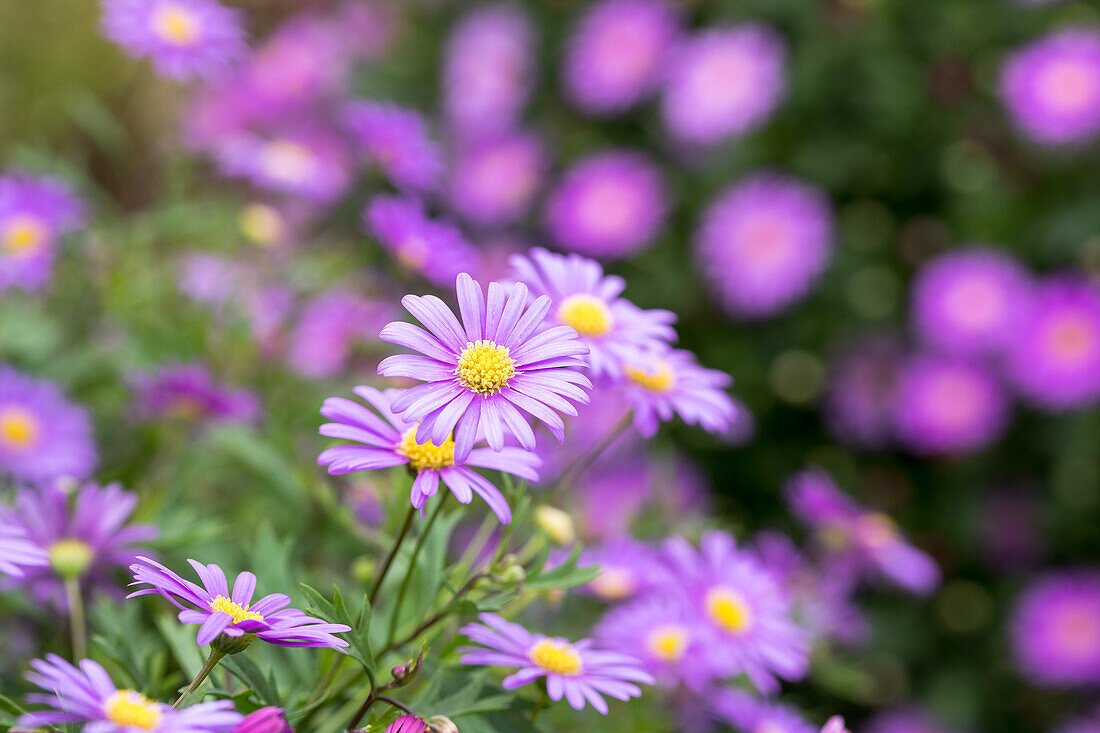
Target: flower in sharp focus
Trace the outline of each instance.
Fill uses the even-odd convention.
[[[175,78],[209,77],[225,71],[247,51],[246,41],[240,12],[223,6],[213,0],[104,0],[102,22],[104,35],[135,57],[148,57],[158,73]]]
[[[608,707],[603,695],[622,700],[640,696],[642,690],[634,683],[653,684],[654,678],[644,670],[637,659],[620,653],[601,650],[588,639],[572,643],[565,639],[534,634],[517,624],[509,622],[495,614],[484,613],[479,616],[481,623],[465,625],[460,631],[480,647],[458,647],[462,664],[519,667],[518,671],[504,679],[503,688],[512,690],[545,677],[549,698],[556,701],[564,697],[572,708],[580,710],[588,703],[601,714],[607,714]]]
[[[401,304],[428,330],[403,322],[389,323],[380,334],[381,339],[421,353],[387,357],[377,368],[381,376],[410,378],[427,383],[410,388],[392,403],[391,408],[409,421],[420,421],[416,442],[442,444],[454,433],[456,459],[464,462],[481,434],[495,452],[503,449],[505,434],[511,434],[527,451],[535,448],[534,433],[522,413],[528,413],[543,423],[560,442],[564,440],[564,423],[559,414],[577,415],[573,402],[587,403],[591,381],[578,371],[588,351],[573,329],[565,326],[543,327],[551,299],[542,295],[528,305],[528,286],[518,282],[509,288],[495,282],[489,284],[487,298],[479,284],[465,273],[458,275],[456,286],[462,323],[438,297],[406,295]]]
[[[725,390],[733,380],[724,372],[705,368],[697,364],[692,353],[681,350],[671,350],[664,352],[639,352],[631,356],[624,365],[624,384],[628,399],[634,412],[634,425],[643,436],[652,438],[661,422],[669,422],[676,414],[687,423],[700,426],[709,432],[722,433],[730,428],[736,416],[736,407]]]
[[[437,492],[441,481],[461,503],[470,503],[474,494],[480,496],[504,524],[510,522],[511,512],[506,500],[499,490],[472,468],[482,468],[502,471],[530,481],[537,481],[540,461],[533,453],[518,447],[506,446],[497,451],[486,448],[475,448],[463,459],[456,455],[454,438],[450,435],[439,441],[418,442],[418,424],[407,421],[392,411],[391,403],[402,394],[401,390],[380,391],[367,385],[355,388],[356,394],[373,406],[377,414],[357,403],[343,398],[328,398],[321,409],[322,416],[334,421],[321,426],[320,433],[325,436],[354,441],[358,445],[344,445],[328,449],[319,455],[318,464],[328,466],[329,474],[340,475],[355,471],[407,466],[415,475],[410,498],[413,507],[419,509]]]
[[[401,715],[386,727],[385,733],[426,733],[429,729],[428,723],[423,719],[414,715]]]
[[[40,290],[49,280],[56,253],[56,241],[59,235],[80,226],[83,220],[83,205],[61,182],[47,178],[34,178],[20,174],[0,176],[0,293],[12,287],[35,291]]]
[[[0,574],[10,575],[19,578],[24,576],[24,567],[38,567],[48,565],[49,561],[49,553],[37,544],[27,538],[25,529],[0,518]]]
[[[194,560],[187,560],[202,582],[201,586],[184,579],[166,567],[146,557],[138,557],[138,562],[129,566],[134,575],[132,586],[149,585],[129,594],[128,598],[157,593],[180,609],[178,620],[185,624],[201,624],[196,640],[200,647],[213,642],[223,634],[231,639],[256,638],[279,646],[298,647],[327,647],[341,650],[349,643],[333,634],[350,631],[350,627],[340,624],[331,624],[309,616],[297,609],[287,608],[292,600],[282,593],[268,595],[252,603],[257,577],[248,571],[238,574],[231,594],[224,571],[215,564],[204,565]]]
[[[547,163],[547,155],[541,140],[533,134],[520,131],[484,137],[461,145],[452,164],[448,192],[449,204],[456,213],[471,224],[487,227],[503,225],[513,222],[526,214],[543,180]]]
[[[598,262],[576,255],[558,255],[536,247],[526,255],[514,255],[511,259],[514,279],[527,285],[533,295],[548,295],[551,299],[551,312],[548,320],[574,329],[583,343],[589,347],[588,364],[594,376],[622,376],[623,362],[639,350],[658,350],[677,339],[673,325],[676,315],[666,310],[642,310],[620,296],[626,284],[620,277],[606,275]]]
[[[279,707],[268,706],[255,711],[248,715],[233,728],[232,733],[294,733],[294,729],[286,722],[284,711]]]
[[[1065,687],[1100,684],[1100,574],[1093,570],[1069,570],[1042,576],[1025,590],[1016,603],[1010,626],[1012,648],[1018,669],[1034,684]]]
[[[435,285],[448,285],[459,273],[478,266],[478,252],[455,225],[445,220],[433,219],[427,215],[421,202],[412,198],[388,195],[377,195],[370,200],[362,215],[365,230],[376,237],[381,245],[404,267],[423,276]]]
[[[201,423],[213,422],[252,421],[260,418],[261,410],[258,398],[251,392],[217,384],[207,367],[197,364],[165,366],[151,373],[137,374],[130,380],[134,395],[134,414],[140,420],[179,419]]]
[[[432,190],[437,184],[443,168],[441,154],[437,145],[430,137],[427,121],[420,113],[388,102],[370,101],[350,102],[344,111],[344,121],[354,137],[365,159],[378,167],[396,187],[418,190]]]
[[[83,478],[92,472],[98,462],[89,417],[84,409],[69,402],[56,384],[48,381],[35,379],[0,364],[0,473],[6,473],[18,482],[38,483],[61,477]]]
[[[221,700],[194,704],[179,710],[146,697],[135,690],[117,688],[101,665],[91,660],[81,660],[78,667],[51,653],[45,660],[35,659],[30,663],[34,671],[27,674],[27,679],[45,692],[27,694],[26,700],[29,704],[45,706],[50,709],[26,713],[19,718],[18,725],[38,728],[85,724],[84,730],[97,733],[135,733],[140,730],[155,733],[228,733],[243,717],[233,710],[232,700]]]

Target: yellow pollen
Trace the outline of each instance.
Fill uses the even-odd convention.
[[[176,3],[168,3],[159,7],[152,16],[152,26],[156,34],[166,42],[179,46],[191,46],[199,39],[200,26],[198,20],[192,12]]]
[[[249,241],[262,246],[269,246],[276,243],[283,236],[284,230],[283,220],[277,210],[270,206],[263,204],[253,204],[243,209],[238,218],[238,225],[241,231]]]
[[[435,470],[454,465],[454,452],[455,446],[453,436],[449,436],[442,445],[437,445],[431,442],[421,444],[416,441],[417,426],[414,426],[405,431],[396,451],[409,459],[411,467],[418,472],[424,470]]]
[[[132,690],[118,690],[107,699],[104,704],[104,713],[109,721],[127,729],[136,728],[143,730],[154,730],[159,723],[162,715],[158,703]]]
[[[59,575],[69,578],[81,576],[91,563],[94,557],[94,551],[88,544],[80,540],[68,538],[56,541],[49,548],[49,558],[51,566]]]
[[[541,640],[531,647],[528,653],[529,659],[537,666],[549,672],[565,676],[576,676],[582,672],[582,663],[580,655],[570,643],[564,640],[547,638]]]
[[[31,448],[37,442],[40,432],[39,420],[30,412],[18,406],[0,407],[0,445],[10,450],[21,451]]]
[[[680,624],[667,624],[658,627],[649,633],[646,641],[649,652],[655,657],[667,663],[674,663],[679,661],[683,656],[688,646],[689,636],[688,630]]]
[[[6,254],[13,256],[27,256],[35,253],[41,248],[47,237],[47,229],[41,221],[33,216],[22,215],[13,217],[5,228],[3,236],[0,240],[0,249]]]
[[[675,386],[675,376],[669,365],[663,360],[655,359],[651,370],[641,369],[628,366],[624,367],[625,375],[633,382],[653,392],[664,393],[669,391]]]
[[[265,144],[261,152],[261,158],[262,166],[266,173],[276,180],[293,183],[297,183],[307,178],[313,167],[314,158],[310,150],[301,144],[288,140],[275,140]]]
[[[749,630],[753,623],[753,615],[751,609],[739,593],[729,588],[723,587],[717,587],[708,592],[705,601],[706,611],[710,618],[719,626],[728,632],[735,634],[743,633]]]
[[[487,340],[481,340],[468,344],[459,356],[455,375],[461,383],[470,390],[483,395],[493,394],[506,386],[516,372],[514,360],[509,356],[509,349]]]
[[[609,309],[603,299],[587,294],[577,294],[566,299],[562,302],[557,311],[557,317],[564,324],[571,327],[583,336],[603,336],[609,332],[613,324],[613,319]]]
[[[242,607],[240,604],[234,602],[229,598],[219,595],[210,604],[211,611],[221,611],[226,613],[233,617],[235,623],[239,623],[246,620],[257,621],[261,621],[265,618],[260,614],[249,611],[247,606]]]

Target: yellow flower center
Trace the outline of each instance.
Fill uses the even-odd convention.
[[[177,3],[168,3],[159,7],[152,16],[152,26],[155,33],[164,41],[179,46],[191,46],[199,39],[200,24],[193,12]]]
[[[299,182],[308,177],[313,166],[313,155],[309,149],[298,143],[288,140],[275,140],[265,144],[261,152],[261,160],[264,171],[275,180],[293,183]]]
[[[894,540],[897,536],[896,525],[890,517],[880,512],[867,512],[858,519],[858,530],[859,536],[866,545],[874,548],[883,546]]]
[[[654,392],[663,393],[669,392],[675,385],[675,376],[670,366],[664,361],[660,359],[654,359],[650,369],[637,368],[628,366],[624,367],[625,374],[630,380],[646,389]]]
[[[480,340],[472,343],[468,343],[459,356],[456,371],[456,375],[461,383],[470,390],[483,395],[490,395],[505,387],[516,372],[514,360],[509,356],[509,349],[487,340]]]
[[[226,613],[233,617],[235,623],[239,623],[246,620],[257,621],[261,621],[265,618],[260,614],[254,612],[248,611],[248,606],[243,606],[224,596],[218,595],[210,604],[211,611],[221,611]]]
[[[0,241],[0,248],[6,254],[12,256],[28,256],[39,251],[47,238],[48,233],[47,228],[38,218],[27,215],[19,215],[12,218],[4,229],[3,237]]]
[[[453,436],[449,436],[442,445],[437,445],[429,441],[420,445],[416,440],[417,426],[413,426],[404,432],[402,439],[397,448],[398,453],[408,458],[413,469],[418,472],[424,470],[437,470],[454,465],[454,452],[455,446]]]
[[[31,448],[37,442],[40,432],[39,420],[30,412],[18,406],[0,407],[0,445],[14,451],[22,451]]]
[[[104,704],[104,712],[108,720],[124,728],[137,728],[143,730],[154,730],[159,723],[162,715],[159,704],[132,690],[118,690],[108,698]]]
[[[543,639],[532,646],[528,653],[529,659],[537,666],[549,672],[566,676],[574,676],[580,674],[582,670],[582,661],[580,655],[572,645],[566,641],[555,639]]]
[[[666,624],[653,629],[649,634],[646,640],[647,647],[651,655],[667,663],[676,663],[683,657],[688,645],[689,637],[689,631],[681,624]]]
[[[613,324],[613,319],[609,309],[603,299],[587,294],[577,294],[566,299],[562,302],[557,311],[557,317],[563,323],[571,327],[583,336],[603,336],[609,332]]]
[[[249,241],[262,246],[269,246],[275,243],[283,236],[284,230],[283,220],[277,210],[270,206],[262,204],[253,204],[243,209],[238,219],[238,225],[240,230]]]
[[[705,605],[708,616],[720,627],[730,633],[737,634],[743,633],[749,630],[753,623],[753,617],[752,610],[742,596],[732,589],[725,587],[718,587],[709,591],[706,596]]]
[[[82,575],[91,563],[94,557],[94,551],[88,544],[80,540],[68,538],[59,540],[52,544],[49,549],[49,558],[51,566],[61,577],[74,578]]]

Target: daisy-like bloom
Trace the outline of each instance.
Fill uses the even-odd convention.
[[[604,544],[586,548],[578,562],[579,567],[599,566],[600,572],[592,581],[582,588],[583,591],[605,602],[619,602],[648,595],[652,591],[671,580],[666,568],[652,547],[627,537],[614,540]]]
[[[1023,327],[1015,335],[1008,353],[1008,371],[1015,388],[1030,401],[1049,410],[1062,410],[1093,405],[1100,396],[1100,288],[1085,280],[1070,276],[1050,280],[1040,286]]]
[[[491,4],[475,8],[456,25],[447,44],[442,75],[444,115],[459,137],[475,137],[502,132],[512,127],[526,104],[534,85],[536,54],[534,29],[527,14],[515,6],[507,4]]]
[[[379,335],[382,340],[412,349],[419,354],[388,356],[377,368],[381,376],[409,378],[425,382],[406,391],[390,405],[408,421],[420,421],[416,442],[442,445],[453,433],[456,460],[466,461],[476,439],[482,434],[494,452],[503,449],[506,434],[512,435],[527,451],[535,448],[534,433],[522,413],[527,413],[542,422],[560,442],[564,442],[564,423],[559,413],[575,416],[577,412],[572,403],[587,403],[591,382],[579,370],[588,351],[573,329],[565,326],[543,327],[550,308],[550,298],[542,295],[528,305],[528,287],[520,282],[508,288],[495,282],[489,284],[487,298],[478,282],[463,272],[455,281],[462,323],[441,300],[433,296],[406,295],[401,303],[425,328],[399,321],[387,325]]]
[[[818,728],[807,721],[805,717],[796,709],[787,705],[757,698],[742,690],[736,689],[720,689],[710,699],[710,707],[716,718],[741,731],[756,733],[819,733]]]
[[[7,473],[17,481],[37,483],[64,476],[83,479],[95,468],[97,458],[89,415],[83,408],[69,402],[55,383],[35,379],[0,364],[0,473]]]
[[[345,371],[352,362],[353,354],[357,346],[375,338],[379,330],[396,315],[396,309],[388,303],[368,299],[351,290],[339,288],[320,295],[304,307],[289,338],[286,358],[289,365],[298,373],[311,378],[328,378]]]
[[[463,664],[518,667],[518,671],[504,679],[503,687],[510,691],[544,677],[549,698],[557,702],[564,697],[572,708],[580,711],[587,703],[603,715],[609,712],[603,694],[621,700],[641,696],[641,689],[634,683],[653,684],[654,679],[634,657],[597,648],[589,638],[573,643],[563,638],[535,634],[492,613],[482,613],[479,617],[481,622],[464,626],[460,631],[480,647],[460,647],[456,650],[463,655],[460,660]]]
[[[667,72],[661,102],[661,112],[665,126],[675,139],[694,145],[709,145],[728,137],[741,134],[763,121],[778,105],[785,93],[785,68],[786,52],[781,38],[770,27],[754,24],[705,31],[682,43],[674,53]]]
[[[63,233],[79,226],[83,220],[83,206],[62,182],[46,178],[34,178],[20,174],[0,176],[0,293],[7,289],[16,287],[30,291],[40,290],[49,280],[56,251],[56,240]]]
[[[699,636],[698,655],[695,659],[712,677],[721,678],[743,674],[763,693],[778,691],[776,676],[789,680],[801,679],[807,671],[809,646],[806,632],[794,622],[790,600],[775,577],[750,553],[736,547],[733,538],[721,532],[711,531],[702,536],[698,552],[681,537],[673,537],[664,544],[664,555],[679,587],[676,592],[688,602],[697,621],[695,629]]]
[[[673,6],[663,0],[603,0],[589,6],[569,40],[562,69],[562,79],[565,95],[577,107],[591,114],[608,114],[625,110],[656,92],[660,83],[669,52],[680,34],[679,15]]]
[[[10,524],[0,517],[0,574],[10,575],[19,578],[24,577],[24,567],[40,567],[49,564],[49,553],[27,537],[25,529],[17,524]]]
[[[321,414],[332,421],[321,426],[320,433],[328,437],[350,440],[359,444],[333,447],[320,454],[318,464],[328,466],[329,474],[340,475],[356,471],[405,466],[415,475],[410,497],[413,508],[421,509],[429,498],[436,495],[441,481],[461,503],[470,503],[475,493],[486,502],[503,524],[511,521],[510,508],[501,492],[476,471],[474,467],[501,471],[537,482],[540,461],[533,453],[513,446],[492,450],[485,448],[472,449],[465,457],[456,456],[456,440],[449,434],[437,442],[433,439],[419,440],[417,423],[407,421],[393,412],[392,403],[401,397],[402,390],[380,391],[367,385],[355,388],[356,394],[372,406],[377,414],[357,403],[343,398],[329,398],[323,404]]]
[[[895,399],[896,434],[900,441],[913,452],[921,454],[947,454],[973,452],[990,445],[1004,433],[1009,417],[1009,400],[999,380],[989,369],[978,364],[930,355],[918,355],[911,358],[902,369]]]
[[[33,672],[27,673],[26,678],[44,692],[27,694],[26,700],[29,704],[45,706],[50,709],[26,713],[17,720],[19,725],[37,729],[78,724],[88,733],[137,733],[144,730],[153,733],[229,733],[243,716],[233,710],[232,700],[220,700],[190,705],[180,710],[148,698],[135,690],[117,688],[103,667],[89,659],[80,660],[78,667],[51,653],[44,659],[31,660]]]
[[[154,372],[134,375],[131,380],[134,397],[134,415],[141,420],[176,419],[199,423],[240,421],[244,422],[257,420],[262,412],[258,398],[251,392],[217,384],[208,368],[200,364],[183,364],[163,367]]]
[[[477,249],[467,241],[458,227],[445,220],[432,219],[427,215],[421,202],[411,198],[379,194],[370,200],[362,215],[365,231],[377,238],[380,243],[403,266],[422,275],[435,285],[446,286],[461,272],[477,267],[478,257]]]
[[[84,592],[98,591],[110,594],[116,593],[118,585],[113,576],[134,560],[139,550],[135,545],[157,538],[158,529],[150,524],[126,524],[137,505],[137,496],[124,490],[118,483],[101,486],[90,481],[71,492],[58,485],[47,485],[17,492],[12,508],[0,508],[0,522],[21,528],[27,539],[47,555],[48,565],[29,568],[13,584],[27,589],[33,599],[62,608],[68,607],[62,579],[78,578]]]
[[[676,415],[689,424],[698,425],[709,432],[723,433],[731,427],[736,417],[736,407],[726,391],[732,380],[728,374],[698,365],[693,354],[682,350],[639,352],[625,361],[623,369],[625,393],[634,412],[633,425],[645,437],[652,438],[661,422],[668,422]]]
[[[591,155],[575,163],[564,175],[548,198],[545,215],[547,229],[557,244],[563,248],[602,259],[622,258],[644,249],[659,233],[665,221],[668,208],[664,181],[658,168],[642,154],[622,150]]]
[[[371,101],[350,102],[344,110],[344,121],[355,139],[364,158],[370,163],[378,167],[396,187],[416,190],[432,190],[437,183],[443,167],[440,150],[430,136],[427,121],[419,112],[387,102]]]
[[[883,513],[862,507],[840,490],[830,475],[820,469],[811,469],[794,475],[788,482],[785,492],[793,514],[818,533],[818,539],[840,571],[863,575],[869,572],[881,573],[899,585],[913,592],[928,593],[939,584],[940,574],[935,562],[925,553],[909,544],[900,533],[894,521]]]
[[[743,180],[719,194],[706,210],[695,238],[696,261],[719,302],[730,315],[740,318],[762,318],[776,314],[808,294],[824,271],[832,254],[834,233],[830,203],[819,189],[799,181],[773,173],[758,173]]]
[[[965,356],[998,355],[1017,336],[1026,316],[1031,287],[1027,271],[1012,257],[999,251],[982,247],[968,250],[949,252],[936,258],[924,266],[918,274],[912,288],[912,318],[914,330],[926,344],[949,353]]]
[[[620,277],[606,275],[598,262],[576,255],[558,255],[536,247],[527,256],[516,255],[511,258],[514,279],[526,284],[534,296],[545,295],[551,297],[551,313],[548,322],[568,326],[578,333],[581,341],[589,348],[588,363],[593,376],[622,376],[624,362],[639,351],[658,350],[677,339],[674,328],[675,314],[664,310],[643,310],[621,297],[626,282]]]
[[[474,224],[487,227],[512,223],[527,213],[543,179],[546,167],[546,154],[542,142],[534,134],[523,132],[510,132],[479,139],[462,145],[452,165],[449,186],[449,202],[452,209],[464,219]]]
[[[860,342],[842,352],[830,365],[827,371],[829,382],[823,408],[826,428],[842,442],[868,448],[881,448],[888,444],[894,437],[894,408],[897,385],[905,358],[905,346],[899,339],[888,336],[878,336]]]
[[[351,181],[351,174],[348,164],[350,156],[342,139],[331,131],[323,128],[306,126],[289,130],[282,134],[264,135],[242,134],[226,141],[216,151],[220,168],[228,175],[245,178],[258,187],[297,196],[317,204],[330,204],[344,193]]]
[[[385,728],[385,733],[426,733],[429,729],[428,723],[420,717],[413,715],[401,715]]]
[[[696,646],[699,640],[696,633],[698,620],[683,603],[674,598],[650,596],[609,611],[594,628],[593,635],[604,648],[630,655],[640,660],[661,686],[669,687],[684,684],[693,689],[702,689],[706,681],[706,670],[695,662]]]
[[[294,729],[286,722],[284,710],[278,707],[268,706],[255,711],[244,718],[232,729],[232,733],[294,733]]]
[[[1011,620],[1011,643],[1018,669],[1035,684],[1057,686],[1094,685],[1100,682],[1100,574],[1095,570],[1068,570],[1043,576],[1026,589],[1018,600]]]
[[[213,0],[103,0],[102,33],[109,39],[123,47],[131,56],[149,59],[158,73],[178,79],[213,76],[226,70],[246,52],[245,34],[239,11],[225,7]]]
[[[199,646],[209,644],[223,635],[232,639],[258,638],[274,645],[292,647],[326,647],[342,650],[349,643],[333,634],[350,631],[350,627],[340,624],[331,624],[309,616],[300,610],[289,608],[290,598],[282,593],[270,594],[253,603],[257,580],[255,575],[247,571],[239,573],[230,592],[225,574],[217,564],[204,565],[192,559],[187,560],[202,582],[202,586],[184,579],[166,567],[146,557],[140,557],[129,567],[135,577],[131,586],[149,585],[129,594],[127,598],[151,594],[161,595],[179,609],[178,620],[185,624],[200,624],[196,640]]]
[[[1100,31],[1086,27],[1071,27],[1048,35],[1013,53],[1003,67],[1000,82],[1001,96],[1014,122],[1027,137],[1039,143],[1048,144],[1087,143],[1100,131]]]

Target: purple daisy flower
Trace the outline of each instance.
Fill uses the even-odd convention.
[[[864,508],[842,492],[830,476],[822,469],[812,469],[795,474],[789,481],[785,490],[788,502],[794,515],[817,532],[820,543],[840,572],[852,574],[881,573],[908,590],[927,594],[939,584],[940,574],[935,562],[925,553],[907,542],[891,518],[880,512]]]
[[[673,325],[677,317],[672,312],[663,310],[642,310],[620,296],[625,287],[623,278],[605,275],[599,262],[576,255],[558,255],[536,247],[526,255],[514,255],[511,260],[515,280],[525,283],[534,296],[545,295],[551,297],[551,313],[549,322],[570,327],[578,333],[580,339],[589,349],[588,364],[594,376],[622,376],[623,363],[640,351],[657,351],[677,340]]]
[[[247,134],[234,137],[224,142],[217,151],[218,164],[227,175],[245,178],[260,188],[293,195],[318,204],[332,203],[344,193],[351,181],[351,174],[347,161],[351,158],[342,139],[331,131],[320,127],[300,127],[278,135],[262,136]]]
[[[325,293],[305,305],[290,336],[286,358],[289,365],[298,373],[311,378],[328,378],[341,373],[349,367],[356,346],[374,339],[381,328],[396,316],[396,309],[387,303],[367,299],[350,290],[340,288]]]
[[[997,355],[1016,338],[1025,317],[1031,286],[1027,271],[1012,257],[997,250],[979,248],[946,253],[926,264],[917,275],[912,291],[912,317],[914,329],[924,342],[946,352],[965,356]]]
[[[35,379],[0,364],[0,472],[10,474],[16,481],[38,483],[60,477],[85,478],[95,468],[97,458],[89,416],[83,408],[69,402],[55,383]]]
[[[23,567],[40,567],[49,564],[49,553],[28,537],[26,531],[23,527],[3,519],[3,509],[0,507],[0,573],[22,579],[25,573]]]
[[[667,72],[661,104],[661,112],[665,126],[675,139],[694,145],[709,145],[728,137],[741,134],[763,121],[779,104],[785,92],[785,70],[786,52],[781,38],[769,27],[755,23],[728,28],[708,30],[682,43],[674,53]]]
[[[381,376],[410,378],[427,383],[410,388],[390,405],[408,421],[420,421],[416,441],[440,445],[454,433],[456,460],[465,461],[478,437],[482,434],[494,451],[503,449],[505,433],[512,435],[527,451],[535,448],[534,433],[522,413],[528,413],[542,422],[561,443],[564,439],[564,422],[558,413],[578,414],[571,402],[587,403],[591,381],[579,371],[588,349],[567,326],[543,327],[551,299],[542,295],[528,305],[528,288],[520,282],[508,288],[495,282],[489,284],[487,299],[480,285],[465,273],[458,275],[456,286],[462,323],[438,297],[406,295],[401,304],[429,330],[401,321],[388,324],[379,335],[382,340],[415,350],[420,354],[387,357],[378,367]]]
[[[676,414],[688,424],[697,425],[711,433],[723,433],[731,428],[736,417],[736,407],[726,391],[732,380],[727,373],[698,366],[692,353],[681,350],[671,350],[662,352],[638,352],[624,363],[624,389],[634,413],[633,425],[645,437],[650,438],[656,433],[659,423],[671,421]]]
[[[580,109],[592,114],[605,114],[621,112],[656,92],[663,76],[668,54],[680,35],[679,14],[675,8],[663,0],[603,0],[589,6],[569,40],[562,70],[562,80],[566,97]]]
[[[39,728],[86,724],[82,729],[91,733],[129,733],[140,730],[155,733],[228,733],[243,717],[233,710],[233,700],[220,700],[190,705],[180,710],[148,698],[132,689],[118,689],[101,665],[89,659],[80,660],[78,668],[53,653],[45,658],[30,661],[34,672],[27,673],[26,678],[45,692],[28,694],[25,700],[30,704],[47,706],[52,709],[26,713],[18,719],[18,725]]]
[[[134,394],[134,414],[139,420],[179,419],[199,423],[240,421],[245,422],[258,420],[262,412],[258,399],[252,392],[216,384],[208,368],[199,364],[164,366],[151,373],[135,375],[130,381]]]
[[[448,221],[431,219],[426,213],[422,203],[415,199],[399,196],[379,195],[372,198],[362,213],[364,226],[403,266],[422,275],[434,285],[446,286],[461,272],[477,267],[478,255],[477,249],[467,241],[460,230]]]
[[[894,438],[894,407],[897,384],[905,358],[905,348],[898,338],[880,336],[864,340],[843,352],[828,368],[829,382],[824,407],[826,426],[833,435],[843,442],[867,448],[882,448]]]
[[[1071,570],[1052,573],[1041,577],[1024,591],[1017,601],[1011,623],[1012,648],[1018,669],[1035,684],[1058,686],[1093,685],[1100,682],[1100,574],[1094,570]]]
[[[199,647],[214,642],[221,634],[236,640],[249,635],[278,646],[299,647],[326,647],[342,650],[349,643],[333,634],[350,631],[350,626],[333,624],[308,616],[300,610],[287,608],[291,601],[287,595],[279,593],[268,595],[253,603],[257,580],[255,575],[246,571],[238,574],[231,594],[224,571],[216,564],[203,565],[192,559],[187,560],[202,582],[202,586],[184,579],[166,567],[146,557],[140,557],[129,567],[135,576],[131,586],[149,585],[129,594],[127,598],[157,593],[181,610],[177,616],[181,624],[201,624],[196,640]]]
[[[58,236],[81,225],[83,221],[83,205],[62,182],[48,178],[34,178],[20,174],[0,176],[0,293],[7,289],[16,287],[31,291],[41,290],[50,277]]]
[[[1100,288],[1084,279],[1068,276],[1047,281],[1039,287],[1028,317],[1022,327],[1015,335],[1008,353],[1008,373],[1016,389],[1031,402],[1050,410],[1061,410],[1092,405],[1100,398]]]
[[[910,359],[903,367],[897,389],[895,408],[896,434],[903,444],[917,454],[944,454],[974,452],[990,445],[1004,433],[1009,417],[1009,400],[999,380],[986,368],[979,364],[928,355],[918,355]]]
[[[1012,54],[1003,66],[1000,82],[1001,96],[1014,122],[1026,136],[1037,142],[1047,144],[1083,143],[1092,139],[1100,129],[1100,32],[1092,28],[1076,27],[1058,31],[1037,40]]]
[[[670,687],[685,684],[692,689],[702,689],[707,681],[706,670],[696,663],[698,636],[696,632],[698,620],[685,605],[674,598],[648,597],[614,609],[605,614],[592,632],[602,647],[638,658],[661,686]]]
[[[738,689],[725,689],[717,691],[711,698],[710,707],[716,717],[736,729],[743,731],[757,733],[819,733],[819,729],[808,722],[801,712],[790,706],[767,700],[762,700]]]
[[[572,708],[580,711],[587,703],[603,715],[609,712],[603,694],[623,701],[640,696],[642,691],[635,683],[652,684],[654,679],[635,657],[598,649],[589,638],[573,643],[563,638],[534,634],[517,624],[506,621],[496,614],[482,613],[479,617],[481,624],[468,624],[459,630],[480,647],[460,647],[456,650],[463,655],[460,660],[463,664],[518,667],[518,671],[503,680],[503,689],[512,690],[545,677],[549,698],[557,702],[564,697]]]
[[[240,13],[211,0],[103,0],[102,33],[109,39],[123,47],[131,55],[139,58],[148,57],[159,74],[179,79],[213,76],[226,70],[246,52],[246,41]]]
[[[396,187],[420,190],[432,190],[438,182],[443,166],[439,148],[430,136],[427,121],[421,113],[388,102],[370,101],[360,101],[347,104],[344,113],[344,120],[367,161],[377,166]]]
[[[277,707],[269,706],[257,710],[245,717],[233,728],[232,733],[294,733],[294,729],[286,722],[284,710]]]
[[[511,128],[526,104],[534,85],[536,55],[534,30],[527,14],[518,7],[506,4],[494,4],[475,8],[456,25],[446,46],[443,73],[443,113],[459,137],[475,137],[502,132]]]
[[[657,588],[671,581],[667,569],[652,546],[627,538],[610,541],[605,544],[586,548],[578,562],[579,567],[599,566],[600,572],[589,584],[583,586],[583,591],[605,602],[617,602],[648,595]]]
[[[496,226],[514,222],[526,214],[545,174],[546,154],[542,142],[533,134],[522,132],[512,132],[506,134],[487,137],[462,145],[452,166],[449,188],[449,203],[453,210],[467,221],[480,226]]]
[[[22,577],[11,584],[27,589],[35,600],[63,608],[68,606],[62,579],[79,577],[81,587],[85,592],[96,591],[112,594],[117,592],[117,584],[113,578],[118,568],[124,568],[136,558],[139,549],[133,545],[155,539],[159,533],[155,526],[143,524],[126,524],[137,505],[137,496],[124,490],[118,483],[102,486],[88,482],[71,493],[60,486],[49,485],[18,491],[12,508],[0,508],[0,521],[21,528],[29,541],[46,553],[49,563],[44,566],[26,569]]]
[[[373,406],[377,414],[350,400],[339,398],[326,399],[321,410],[323,416],[334,421],[321,426],[320,435],[354,441],[360,445],[345,445],[328,449],[319,456],[318,464],[328,466],[329,474],[340,475],[355,471],[406,466],[415,476],[410,497],[413,508],[421,509],[429,498],[435,495],[442,481],[461,503],[470,503],[475,493],[487,503],[503,524],[511,521],[510,509],[502,493],[472,467],[496,470],[518,476],[529,481],[537,481],[540,462],[534,453],[510,446],[495,450],[475,448],[462,460],[455,455],[455,439],[449,435],[438,443],[432,441],[418,442],[418,424],[407,421],[392,411],[391,403],[402,394],[401,390],[380,391],[367,385],[355,388],[356,394]]]
[[[832,254],[834,233],[830,204],[821,190],[800,181],[772,173],[758,173],[723,191],[706,210],[695,238],[695,252],[698,265],[724,309],[732,316],[740,318],[760,318],[774,315],[807,295],[825,270]]]
[[[668,208],[664,181],[658,168],[642,154],[623,151],[593,154],[575,163],[563,176],[547,201],[545,214],[547,230],[557,244],[566,249],[602,259],[622,258],[642,250],[655,239],[664,224]]]

